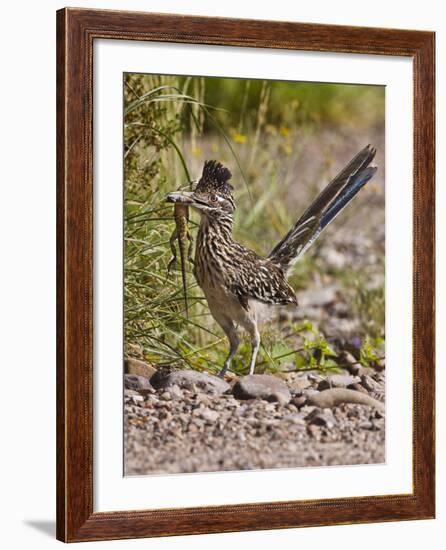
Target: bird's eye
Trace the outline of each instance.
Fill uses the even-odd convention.
[[[213,194],[210,197],[211,202],[215,203],[216,201],[217,203],[218,199],[217,195]]]

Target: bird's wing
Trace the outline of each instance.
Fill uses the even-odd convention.
[[[232,291],[238,298],[243,307],[247,308],[249,299],[253,299],[266,304],[275,305],[297,304],[296,296],[294,291],[288,283],[284,274],[281,268],[268,260],[258,256],[252,251],[245,249],[244,255],[231,286]]]

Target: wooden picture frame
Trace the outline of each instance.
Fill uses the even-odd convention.
[[[353,27],[280,22],[245,20],[65,8],[57,12],[57,538],[66,542],[237,531],[433,518],[435,505],[434,470],[434,111],[434,33],[417,31]],[[413,60],[414,133],[413,304],[413,492],[408,494],[218,506],[160,510],[123,510],[119,512],[93,512],[93,220],[93,154],[92,139],[93,101],[93,42],[97,39],[150,41],[348,53],[407,56]]]

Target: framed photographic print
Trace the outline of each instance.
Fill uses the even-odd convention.
[[[434,36],[429,32],[65,8],[57,13],[58,280],[57,461],[57,537],[66,542],[430,518],[434,517]]]

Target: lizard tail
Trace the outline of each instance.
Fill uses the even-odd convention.
[[[186,260],[185,256],[186,256],[184,243],[183,242],[179,235],[178,238],[178,243],[180,255],[181,269],[182,286],[184,299],[185,311],[186,317],[189,318],[189,310],[187,292],[187,283],[185,265]]]

